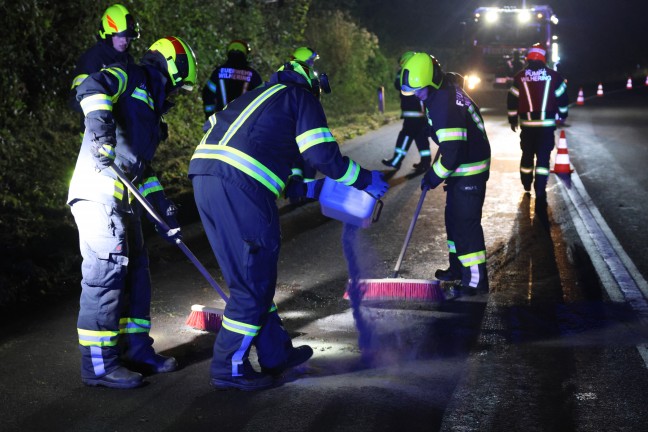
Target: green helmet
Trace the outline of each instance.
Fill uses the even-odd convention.
[[[186,90],[191,91],[197,80],[197,65],[196,58],[190,46],[178,37],[169,36],[160,39],[155,42],[144,55],[143,62],[157,65],[167,71],[173,88],[181,87]]]
[[[401,74],[401,92],[406,95],[410,95],[418,90],[431,85],[435,89],[439,89],[443,80],[443,74],[439,62],[431,55],[424,53],[415,53],[403,64]]]
[[[315,96],[319,97],[321,91],[319,79],[311,67],[304,62],[299,60],[291,60],[283,65],[277,70],[278,72],[285,71],[293,71],[305,78],[308,84],[311,91]]]
[[[406,51],[406,52],[402,54],[399,60],[399,65],[402,67],[404,63],[412,57],[415,53],[414,51]]]
[[[136,38],[140,36],[138,23],[125,7],[119,4],[116,4],[107,8],[102,17],[99,32],[99,37],[103,39],[114,36]]]
[[[228,44],[227,48],[227,52],[236,51],[243,53],[246,57],[251,51],[251,50],[250,46],[247,41],[243,40],[233,40]]]
[[[291,56],[291,60],[298,60],[303,62],[312,67],[315,61],[319,59],[318,53],[314,50],[308,47],[300,47],[295,50]]]

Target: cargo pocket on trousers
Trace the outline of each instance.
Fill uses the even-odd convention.
[[[93,252],[94,258],[91,263],[83,262],[83,275],[85,283],[89,286],[111,287],[111,286],[122,283],[126,276],[129,257],[109,252]]]

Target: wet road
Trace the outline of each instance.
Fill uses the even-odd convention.
[[[554,175],[549,182],[549,213],[535,215],[533,195],[524,195],[518,179],[519,145],[501,113],[486,111],[486,124],[494,156],[483,217],[492,293],[451,302],[384,301],[366,303],[361,312],[373,330],[369,342],[376,355],[364,362],[358,348],[358,334],[348,302],[342,298],[348,272],[342,249],[342,224],[322,216],[316,203],[282,214],[283,242],[276,303],[296,344],[309,343],[316,353],[305,366],[287,375],[282,385],[259,393],[215,392],[207,384],[213,334],[190,329],[183,324],[194,302],[222,308],[222,302],[180,251],[151,238],[154,291],[152,334],[158,350],[177,357],[182,369],[171,374],[147,377],[148,386],[130,391],[83,387],[78,376],[79,363],[75,328],[76,302],[63,303],[2,329],[0,340],[0,416],[3,430],[127,431],[194,430],[254,431],[495,431],[506,430],[555,431],[648,430],[644,409],[648,404],[648,371],[637,347],[648,342],[645,324],[621,296],[612,299],[596,268],[600,263],[564,187]],[[394,178],[379,222],[359,232],[354,247],[361,252],[364,276],[379,279],[391,274],[420,194],[419,178],[407,179],[408,167],[418,159],[412,150]],[[443,193],[441,189],[429,192],[401,269],[401,277],[431,279],[435,269],[446,267]],[[391,124],[345,144],[342,150],[368,168],[381,169],[380,159],[390,155],[400,124]],[[185,226],[185,242],[222,283],[199,225]],[[589,124],[575,108],[568,130],[570,139]],[[583,163],[574,143],[572,156],[579,172]]]

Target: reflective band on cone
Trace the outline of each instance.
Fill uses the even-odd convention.
[[[626,88],[627,89],[632,89],[632,79],[630,76],[627,81]]]
[[[577,100],[577,105],[584,105],[584,97],[582,88],[580,88],[578,93]]]
[[[597,96],[599,96],[599,97],[604,95],[603,91],[603,87],[601,83],[599,83],[597,91]]]
[[[555,159],[553,173],[560,174],[569,174],[574,171],[571,168],[566,140],[565,130],[561,131],[557,149],[557,153]]]

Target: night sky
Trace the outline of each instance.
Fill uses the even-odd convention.
[[[536,4],[546,4],[552,7],[559,20],[557,32],[561,42],[561,71],[571,82],[603,81],[621,79],[629,75],[644,76],[648,71],[648,0],[548,0],[535,2],[526,2],[527,7]],[[378,35],[383,45],[394,50],[417,49],[430,51],[430,47],[443,46],[460,37],[458,23],[471,16],[474,9],[479,6],[509,5],[522,6],[522,1],[428,0],[373,0],[361,2],[361,13],[367,17],[369,29]]]

